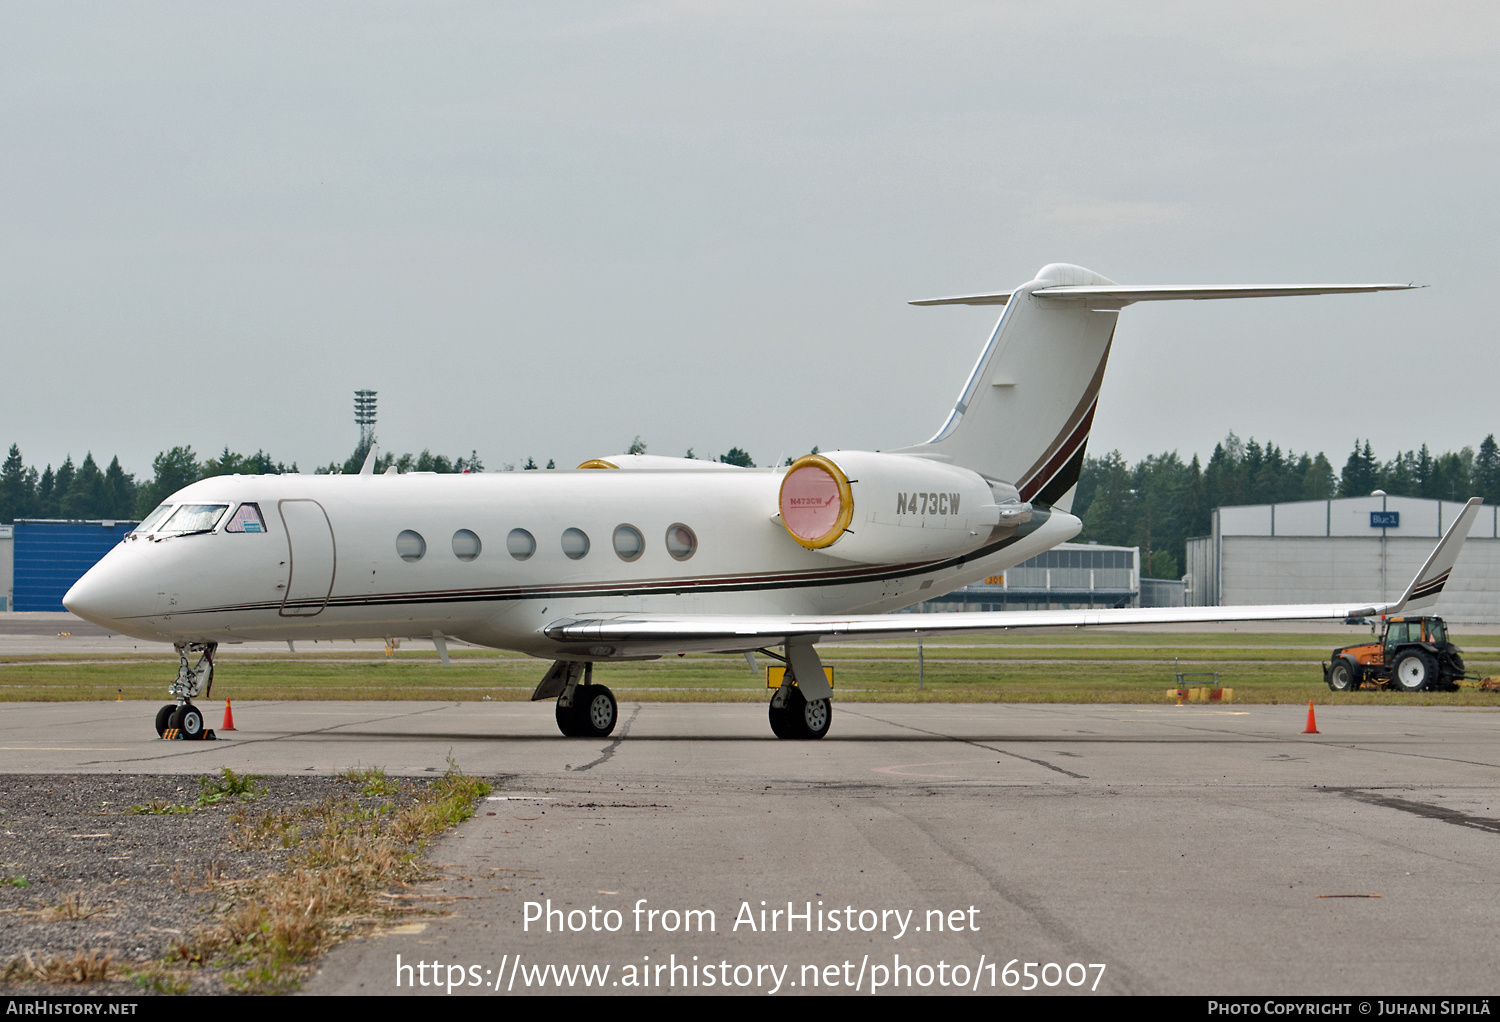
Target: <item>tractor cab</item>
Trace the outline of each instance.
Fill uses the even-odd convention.
[[[1324,665],[1325,681],[1333,691],[1351,691],[1367,683],[1377,688],[1392,688],[1411,693],[1425,689],[1452,690],[1465,675],[1460,650],[1450,642],[1442,617],[1428,616],[1383,618],[1377,641],[1335,649],[1329,662]]]
[[[1399,646],[1414,643],[1419,643],[1436,646],[1447,644],[1446,628],[1443,619],[1436,617],[1386,619],[1381,645],[1388,654]]]

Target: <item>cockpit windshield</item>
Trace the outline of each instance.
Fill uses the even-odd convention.
[[[228,504],[185,504],[179,506],[163,524],[156,531],[161,534],[170,535],[182,535],[212,531],[228,508]]]
[[[162,504],[154,510],[132,531],[137,534],[144,535],[148,534],[158,526],[172,509],[173,505],[169,504]]]

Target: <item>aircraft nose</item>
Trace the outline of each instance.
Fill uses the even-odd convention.
[[[122,624],[127,619],[149,613],[149,600],[154,591],[138,571],[133,571],[112,553],[89,569],[68,591],[63,598],[63,606],[71,613],[101,626],[123,631]]]

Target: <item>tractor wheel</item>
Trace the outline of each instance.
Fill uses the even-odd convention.
[[[1398,655],[1393,665],[1392,679],[1397,688],[1405,692],[1413,693],[1421,691],[1437,680],[1434,664],[1427,654],[1419,650],[1409,650]]]
[[[1446,691],[1454,691],[1459,688],[1458,681],[1465,676],[1466,670],[1462,658],[1455,652],[1451,657],[1450,668],[1442,671],[1442,688]]]
[[[1346,658],[1340,658],[1331,664],[1327,680],[1328,687],[1334,692],[1347,692],[1356,689],[1359,684],[1358,668],[1353,662]]]

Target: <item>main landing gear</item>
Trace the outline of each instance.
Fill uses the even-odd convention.
[[[807,700],[795,685],[785,682],[771,698],[769,713],[771,728],[778,739],[819,739],[825,736],[831,724],[831,701],[825,698]]]
[[[569,737],[602,738],[612,733],[618,720],[618,707],[613,693],[605,686],[592,684],[593,662],[556,661],[531,696],[533,701],[556,697],[556,722],[562,735]]]
[[[787,664],[782,683],[770,700],[769,717],[772,730],[778,739],[822,739],[830,729],[832,713],[832,688],[812,643],[787,643],[785,658],[765,649],[759,651]],[[556,699],[556,726],[567,737],[602,738],[612,734],[618,719],[618,706],[613,693],[606,687],[592,682],[593,662],[558,661],[554,662],[533,693],[531,700]],[[808,679],[799,684],[798,678]]]
[[[177,701],[162,706],[157,713],[155,723],[156,730],[160,738],[195,740],[216,737],[206,728],[202,711],[191,701],[201,694],[206,698],[211,692],[213,673],[213,659],[218,643],[177,643],[175,647],[179,657],[179,672],[168,692]]]
[[[815,650],[811,645],[803,644],[795,646],[788,644],[785,658],[778,657],[768,649],[760,651],[785,662],[786,668],[781,684],[770,700],[769,721],[776,738],[806,740],[823,738],[830,728],[832,712],[831,701],[832,691]],[[812,679],[805,687],[797,683],[799,666],[802,676]]]

